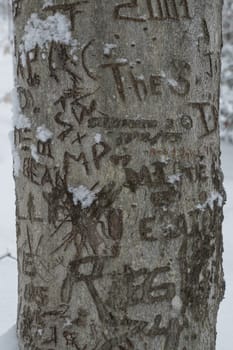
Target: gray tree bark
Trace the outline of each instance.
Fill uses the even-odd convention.
[[[124,349],[147,350],[215,350],[217,312],[224,290],[222,267],[222,207],[225,200],[220,165],[218,116],[221,42],[221,0],[155,0],[43,1],[15,0],[13,4],[14,25],[16,97],[14,143],[14,172],[16,188],[18,265],[19,278],[18,335],[20,350],[63,350],[67,349],[96,350]]]

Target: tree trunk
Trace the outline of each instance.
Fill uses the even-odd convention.
[[[217,313],[224,289],[222,266],[222,207],[225,199],[220,164],[218,117],[221,40],[221,0],[155,0],[43,1],[13,0],[15,47],[15,75],[16,79],[14,173],[16,184],[17,230],[19,284],[18,333],[20,350],[108,350],[112,349],[159,350],[214,350],[215,346]]]

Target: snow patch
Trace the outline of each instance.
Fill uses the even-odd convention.
[[[116,58],[116,63],[121,64],[127,64],[128,63],[128,59],[126,58],[118,58],[117,60]]]
[[[69,192],[73,194],[73,201],[76,206],[79,203],[81,203],[82,209],[84,209],[90,207],[95,199],[96,199],[96,197],[95,193],[91,191],[86,187],[82,185],[81,184],[78,188],[69,186],[68,188]]]
[[[22,38],[22,42],[19,47],[19,52],[20,50],[22,60],[22,64],[25,65],[26,61],[26,53],[29,52],[38,46],[45,49],[49,42],[55,42],[73,46],[77,46],[77,40],[72,38],[71,29],[71,22],[66,16],[59,13],[49,16],[44,20],[39,18],[37,14],[33,13],[25,26],[24,30],[24,34]]]
[[[96,133],[95,137],[94,138],[96,143],[99,144],[100,143],[102,139],[102,135],[100,133]]]
[[[173,308],[176,312],[181,312],[182,306],[183,304],[181,298],[177,295],[172,299],[171,304]]]
[[[21,168],[21,163],[19,154],[17,150],[15,149],[12,150],[13,162],[13,172],[15,177],[19,176],[19,172]]]
[[[20,106],[18,93],[16,88],[15,87],[12,91],[13,106],[12,110],[13,114],[13,127],[15,127],[18,129],[29,128],[31,127],[31,123],[29,119],[25,116],[23,114]]]
[[[37,147],[33,144],[30,146],[31,150],[31,154],[33,159],[37,162],[39,162],[39,156],[37,152]]]
[[[182,175],[183,174],[177,173],[179,174],[173,174],[175,175],[168,176],[168,182],[172,184],[173,184],[180,181],[180,179]]]
[[[43,329],[38,329],[37,332],[39,335],[40,336],[44,335],[43,334]]]
[[[202,204],[199,204],[195,207],[201,210],[203,210],[209,206],[213,211],[214,206],[214,202],[217,201],[217,205],[222,208],[224,200],[222,195],[219,192],[213,191],[210,195],[208,199]]]
[[[42,125],[38,127],[36,131],[36,138],[41,141],[44,142],[46,142],[53,137],[53,133],[48,129],[44,126],[46,125]]]
[[[178,85],[177,81],[173,79],[168,79],[167,81],[169,85],[173,87],[177,87]]]
[[[110,56],[111,56],[112,49],[117,48],[117,45],[115,44],[110,43],[106,43],[105,45],[104,43],[104,55],[109,57]]]
[[[145,79],[144,75],[142,74],[136,78],[140,81],[144,81]]]
[[[14,142],[14,132],[15,131],[11,130],[8,135],[11,146],[11,151],[13,162],[13,173],[15,177],[19,176],[19,172],[21,168],[21,163],[19,153],[17,148],[15,147]]]
[[[160,162],[165,164],[169,164],[168,163],[170,159],[164,155],[163,154],[160,158]]]
[[[49,6],[53,6],[53,0],[44,0],[44,3],[42,8],[44,9],[45,8]]]
[[[69,319],[67,317],[63,326],[63,328],[67,327],[72,326],[72,321]]]
[[[204,276],[202,270],[199,275],[199,283],[200,283],[204,280]]]

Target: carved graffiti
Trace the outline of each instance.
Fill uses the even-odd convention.
[[[92,148],[93,159],[96,169],[100,169],[100,160],[111,151],[111,147],[106,143],[102,141],[98,144],[93,145]]]
[[[108,63],[102,65],[102,68],[110,68],[112,71],[113,76],[116,86],[118,92],[120,97],[124,102],[126,98],[125,93],[123,81],[120,68],[127,65],[128,61],[124,59],[119,59],[119,61]]]
[[[52,154],[51,145],[51,140],[46,141],[44,142],[40,140],[37,143],[37,152],[38,154],[52,158],[53,158]]]
[[[29,87],[38,87],[40,84],[40,78],[38,74],[37,73],[33,73],[32,67],[32,63],[37,61],[38,59],[38,46],[37,46],[29,52],[26,53],[26,64],[28,76],[27,81]]]
[[[183,18],[190,19],[190,15],[189,6],[188,0],[180,1],[174,0],[168,1],[170,0],[157,0],[152,2],[152,0],[147,0],[145,1],[147,8],[148,14],[144,15],[136,15],[138,13],[133,9],[138,10],[139,6],[138,0],[130,0],[130,1],[122,4],[116,5],[114,9],[114,18],[119,20],[123,20],[139,22],[144,22],[148,20],[175,20],[179,21]],[[132,11],[135,15],[131,14],[124,14],[124,9],[128,13],[127,9],[132,9]]]
[[[44,338],[42,344],[48,345],[49,343],[49,345],[54,344],[55,348],[57,344],[57,327],[55,326],[51,326],[53,327],[49,327],[49,329],[46,329],[46,333],[48,333],[42,338]]]
[[[37,185],[39,185],[38,178],[38,165],[34,158],[29,157],[25,157],[23,161],[23,175],[27,178],[33,183]]]
[[[158,74],[150,74],[149,81],[150,82],[146,82],[143,73],[139,76],[134,75],[131,70],[127,69],[129,65],[127,59],[123,58],[120,58],[114,61],[106,63],[100,66],[104,69],[111,69],[115,85],[120,98],[124,102],[126,102],[126,97],[130,91],[129,87],[126,91],[126,82],[129,81],[133,86],[133,91],[135,95],[139,101],[144,101],[149,95],[152,97],[161,96],[167,87],[173,94],[181,96],[188,95],[190,90],[190,83],[189,81],[191,72],[191,68],[188,62],[175,58],[171,59],[170,68],[172,78],[168,78],[164,73]]]
[[[32,130],[28,128],[20,129],[15,128],[14,131],[14,142],[15,146],[20,146],[20,148],[24,151],[30,151],[30,147],[32,140]]]
[[[75,100],[71,102],[72,107],[71,108],[71,114],[73,118],[72,121],[63,120],[65,114],[66,108],[66,100],[63,96],[57,101],[55,103],[56,106],[60,103],[63,109],[63,112],[58,112],[54,117],[55,122],[64,129],[57,137],[59,140],[63,141],[70,138],[71,134],[76,133],[75,138],[71,142],[73,145],[76,141],[81,144],[83,139],[87,134],[81,135],[78,130],[81,124],[85,122],[87,118],[91,117],[93,112],[96,110],[96,101],[94,100],[91,101],[89,107]],[[74,122],[77,123],[78,126],[75,126]]]
[[[193,102],[189,104],[199,111],[200,118],[204,129],[204,134],[201,135],[201,137],[204,137],[216,131],[218,127],[218,112],[216,108],[213,104],[211,104],[208,102]]]
[[[159,284],[154,283],[156,276],[163,275],[165,276],[170,271],[170,267],[166,266],[157,268],[151,271],[144,268],[136,271],[125,265],[125,270],[123,274],[112,274],[112,285],[108,293],[108,299],[104,302],[101,298],[101,296],[95,286],[95,281],[103,277],[104,259],[102,260],[90,257],[79,260],[74,260],[70,265],[70,272],[63,284],[62,295],[66,303],[71,297],[72,291],[74,284],[83,281],[86,285],[98,312],[99,317],[102,323],[114,326],[120,325],[122,321],[113,315],[118,311],[125,313],[127,308],[141,304],[149,304],[158,303],[164,301],[170,302],[175,295],[175,284],[171,282],[163,282]],[[92,267],[87,274],[79,272],[83,263],[89,264],[92,261]]]
[[[215,199],[212,205],[206,207],[206,210],[196,209],[188,213],[190,223],[189,236],[184,236],[182,244],[179,253],[180,266],[182,274],[182,284],[183,296],[186,301],[185,307],[190,306],[196,320],[201,320],[204,318],[209,306],[208,302],[211,292],[212,278],[218,278],[221,271],[220,255],[214,255],[216,251],[220,252],[222,249],[222,242],[219,233],[222,217],[218,215],[221,211],[221,206],[219,206],[218,199]],[[214,235],[212,230],[208,230],[211,226],[217,228],[217,237]],[[221,295],[224,293],[224,282],[219,286]],[[191,252],[191,255],[188,254],[188,248]],[[198,299],[198,305],[195,303]]]
[[[124,184],[128,187],[134,192],[139,186],[156,187],[159,185],[164,185],[166,181],[165,180],[165,175],[164,168],[165,164],[159,162],[155,162],[153,165],[153,170],[151,170],[146,166],[142,166],[138,173],[137,171],[136,171],[130,168],[125,168],[126,183]]]
[[[13,0],[12,3],[12,8],[14,17],[17,17],[18,15],[21,11],[22,1],[20,0]]]
[[[165,214],[161,216],[157,217],[149,217],[141,219],[139,225],[139,231],[141,239],[147,241],[155,241],[159,239],[164,239],[168,240],[177,238],[178,237],[185,232],[185,221],[183,215],[179,216],[174,219],[173,215],[169,211],[169,214]]]
[[[48,293],[48,289],[47,287],[35,286],[31,283],[25,286],[25,290],[24,295],[26,301],[30,302],[34,302],[39,305],[46,305],[48,302],[48,296],[47,291]]]
[[[137,128],[141,129],[148,128],[156,128],[158,124],[157,120],[152,120],[154,119],[148,120],[140,119],[136,120],[132,119],[125,119],[127,118],[121,119],[115,118],[107,116],[103,116],[105,117],[100,117],[96,118],[94,117],[88,120],[88,127],[91,128],[99,127],[108,129],[119,128]]]
[[[95,81],[97,80],[98,76],[94,73],[92,69],[89,68],[87,63],[86,56],[87,51],[92,45],[95,40],[93,39],[87,43],[84,47],[82,51],[82,64],[85,71],[89,78],[90,78]]]
[[[20,215],[19,210],[17,210],[17,219],[20,220],[27,220],[31,222],[31,223],[36,222],[42,222],[43,220],[41,217],[36,214],[35,202],[35,198],[33,194],[30,191],[27,198],[26,207],[26,214],[24,215]]]
[[[30,90],[22,87],[18,87],[17,90],[17,94],[19,98],[19,104],[22,111],[24,112],[28,109],[30,110],[34,110],[32,109],[34,106],[34,99],[32,94]],[[34,111],[36,112],[35,108]]]

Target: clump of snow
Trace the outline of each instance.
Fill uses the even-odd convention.
[[[52,6],[53,4],[53,0],[44,0],[44,3],[42,8],[44,9],[45,8],[49,6]]]
[[[37,147],[33,144],[30,146],[31,150],[31,154],[33,159],[37,162],[39,162],[39,156],[37,152]]]
[[[72,50],[71,54],[73,54],[72,59],[73,57],[73,61],[77,62],[78,60],[78,56],[72,53],[74,52]]]
[[[35,56],[34,52],[30,52],[29,55],[30,60],[33,60]]]
[[[72,326],[72,321],[69,319],[67,317],[63,326],[63,328],[67,327]]]
[[[21,163],[19,153],[14,144],[14,132],[15,131],[11,130],[8,135],[9,137],[10,142],[11,146],[11,150],[13,162],[13,173],[15,177],[17,177],[21,168]]]
[[[9,329],[6,333],[1,336],[0,337],[0,349],[5,350],[18,350],[18,343],[16,333],[16,326],[14,325],[13,327]]]
[[[167,81],[169,85],[173,87],[177,87],[178,85],[177,81],[173,79],[168,79]]]
[[[143,74],[142,74],[136,78],[139,80],[142,81],[146,80],[145,79],[145,78]]]
[[[96,143],[99,144],[100,143],[102,139],[102,135],[100,133],[96,133],[95,137],[94,138]]]
[[[146,21],[147,20],[147,16],[146,15],[142,15],[137,18],[142,21]]]
[[[91,191],[86,187],[82,185],[81,185],[77,187],[73,187],[69,186],[68,191],[73,194],[73,201],[76,206],[79,203],[81,203],[82,209],[84,209],[91,206],[96,197],[95,193]]]
[[[17,118],[13,118],[13,126],[17,128],[18,129],[29,128],[31,127],[31,123],[29,119],[22,114],[20,113]]]
[[[107,44],[104,44],[104,55],[109,57],[110,56],[111,56],[112,49],[116,48],[118,46],[115,44],[109,43],[105,43]]]
[[[16,149],[12,149],[13,163],[13,172],[15,177],[19,176],[19,172],[21,168],[21,163],[19,154],[17,150]]]
[[[177,173],[179,174],[173,174],[175,175],[168,176],[168,182],[174,184],[175,182],[179,182],[182,175],[183,174]]]
[[[40,336],[42,336],[43,332],[43,329],[38,329],[37,332],[39,335]]]
[[[199,275],[199,283],[201,283],[204,279],[203,272],[201,271]]]
[[[176,312],[181,312],[182,306],[183,304],[181,298],[177,295],[172,299],[171,304],[173,308]]]
[[[41,141],[44,142],[46,142],[53,137],[53,133],[48,129],[44,126],[46,125],[42,125],[38,127],[36,131],[36,138]]]
[[[217,205],[220,207],[224,206],[223,205],[223,201],[224,201],[223,197],[219,192],[213,191],[208,198],[203,204],[198,204],[196,207],[199,209],[204,210],[208,205],[213,211],[214,206],[214,202],[217,201]]]
[[[161,156],[159,162],[160,160],[160,163],[168,164],[169,160],[170,160],[169,157],[168,157],[164,155]]]
[[[31,127],[31,123],[29,119],[25,116],[22,113],[19,101],[18,93],[16,88],[15,87],[12,91],[13,107],[13,126],[17,128],[18,129],[29,128]]]
[[[71,29],[71,23],[69,19],[64,15],[57,13],[55,15],[49,16],[44,20],[39,18],[37,14],[33,13],[29,19],[24,29],[24,34],[22,38],[22,42],[19,47],[23,64],[25,65],[26,60],[24,55],[38,46],[45,49],[49,42],[54,42],[61,43],[73,46],[77,46],[77,40],[72,38]]]
[[[116,63],[121,64],[127,64],[128,63],[128,59],[126,58],[118,58],[117,60],[116,58]]]

